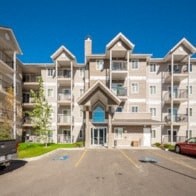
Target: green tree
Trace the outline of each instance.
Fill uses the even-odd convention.
[[[6,90],[6,94],[2,101],[3,102],[1,110],[1,118],[2,120],[0,124],[0,139],[9,139],[13,138],[13,108],[14,100],[13,89],[12,87],[8,87]]]
[[[48,103],[45,97],[43,83],[43,81],[41,77],[38,80],[39,84],[38,91],[31,90],[30,95],[31,93],[31,98],[33,98],[33,103],[34,101],[35,105],[32,111],[28,112],[28,113],[31,118],[33,126],[41,142],[45,143],[46,147],[49,142],[49,136],[51,132],[49,129],[50,126],[51,110],[52,112],[51,107]]]

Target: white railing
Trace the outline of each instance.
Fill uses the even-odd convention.
[[[127,62],[125,61],[113,61],[112,64],[112,70],[115,71],[127,71]]]
[[[58,114],[58,123],[70,123],[71,121],[71,116],[69,116],[62,114]]]

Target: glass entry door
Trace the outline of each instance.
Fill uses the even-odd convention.
[[[92,128],[91,131],[91,145],[99,145],[101,146],[106,144],[106,128]]]

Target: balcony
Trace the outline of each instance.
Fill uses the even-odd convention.
[[[6,94],[8,91],[8,89],[12,87],[12,84],[4,81],[5,80],[0,79],[0,93]]]
[[[179,82],[187,78],[188,76],[188,72],[187,65],[174,65],[173,76],[173,81],[175,82]],[[171,67],[169,67],[169,69],[165,72],[163,72],[163,80],[166,82],[171,82]]]
[[[59,84],[66,85],[70,85],[71,83],[71,70],[64,69],[62,70],[58,70],[58,79],[57,77]]]
[[[58,96],[58,103],[62,105],[69,105],[71,102],[71,94],[69,94],[59,93]]]
[[[188,118],[186,114],[179,114],[173,115],[173,119],[171,115],[170,114],[165,116],[165,121],[167,124],[171,124],[171,119],[172,121],[173,120],[173,124],[174,125],[180,125],[186,123],[187,123]]]
[[[58,139],[58,143],[71,143],[71,137],[72,136],[63,134],[59,134],[57,135]]]
[[[179,104],[183,102],[187,101],[188,95],[187,89],[174,89],[173,96],[173,101],[175,104]],[[165,103],[171,103],[171,92],[166,92],[164,96]]]
[[[27,97],[23,96],[23,107],[29,108],[33,107],[35,103],[33,98],[29,97]]]
[[[115,79],[125,79],[125,76],[126,78],[128,72],[127,69],[127,62],[125,61],[112,61],[112,78]]]
[[[112,87],[112,90],[117,97],[118,95],[120,99],[127,99],[127,88],[125,87]]]
[[[23,127],[32,127],[32,122],[31,118],[26,116],[26,117],[23,118]]]
[[[71,116],[68,116],[64,114],[58,114],[58,125],[66,125],[64,126],[69,125],[70,125],[71,121]]]
[[[26,85],[38,85],[38,81],[41,76],[42,75],[36,74],[23,74],[23,84]]]
[[[4,69],[7,68],[7,70],[12,71],[13,71],[13,59],[6,54],[4,52],[0,51],[0,64],[2,64]]]

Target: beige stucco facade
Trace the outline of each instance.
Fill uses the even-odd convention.
[[[36,141],[36,137],[34,133],[30,118],[26,115],[26,111],[30,111],[34,106],[30,96],[30,89],[36,90],[38,86],[37,78],[41,76],[44,82],[45,96],[52,108],[51,131],[52,129],[51,141],[58,143],[71,143],[80,140],[84,140],[86,147],[103,146],[111,148],[117,146],[149,146],[154,143],[158,142],[173,143],[192,136],[196,136],[196,104],[195,100],[196,96],[196,83],[195,79],[196,69],[196,59],[191,57],[196,51],[195,47],[184,38],[180,41],[162,58],[154,58],[149,54],[134,54],[134,44],[121,33],[114,37],[106,46],[105,54],[93,54],[92,47],[92,40],[88,37],[84,43],[84,52],[85,56],[84,63],[78,63],[76,58],[66,47],[62,46],[51,55],[52,63],[45,63],[41,64],[31,63],[25,64],[16,59],[16,55],[21,53],[20,49],[11,29],[4,28],[0,28],[0,35],[8,34],[12,41],[10,44],[6,38],[1,42],[4,47],[0,47],[0,82],[1,80],[0,97],[1,110],[0,123],[3,119],[3,104],[6,93],[5,89],[13,84],[16,100],[13,107],[14,135],[22,136],[24,140]],[[10,52],[8,54],[4,48],[8,47]],[[16,63],[10,64],[11,60]]]

